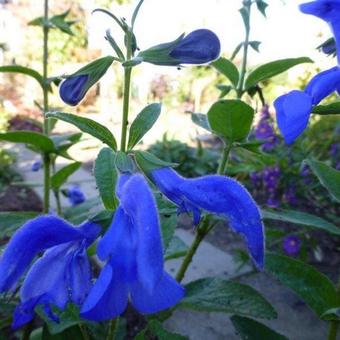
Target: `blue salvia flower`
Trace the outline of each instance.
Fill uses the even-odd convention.
[[[116,191],[120,204],[116,211],[110,228],[98,244],[97,253],[100,259],[107,262],[81,309],[81,316],[94,321],[109,320],[121,314],[126,308],[129,297],[132,304],[140,313],[147,314],[155,313],[173,306],[181,300],[184,294],[184,289],[169,275],[163,269],[163,252],[158,215],[155,201],[151,191],[144,177],[139,174],[129,175],[120,175]]]
[[[294,90],[286,94],[281,96],[275,100],[274,105],[276,110],[276,114],[278,126],[287,144],[293,143],[302,133],[307,127],[310,115],[314,106],[318,104],[325,98],[334,92],[340,89],[340,69],[338,66],[322,72],[313,77],[304,90],[305,91]]]
[[[224,217],[228,220],[230,228],[243,235],[247,243],[250,254],[258,268],[263,268],[264,260],[264,229],[259,209],[249,193],[241,184],[234,180],[225,176],[213,175],[205,176],[193,179],[187,179],[180,176],[172,168],[160,168],[152,171],[151,176],[154,182],[163,194],[177,205],[179,213],[186,212],[192,212],[196,226],[200,221],[201,209]]]
[[[67,195],[69,200],[72,206],[75,206],[84,202],[85,202],[86,198],[85,195],[79,186],[75,185],[68,188]]]
[[[78,305],[82,304],[91,287],[91,271],[86,252],[87,247],[94,241],[100,231],[100,226],[87,221],[78,227],[74,227],[62,219],[52,215],[38,217],[25,223],[12,237],[0,260],[0,293],[13,291],[20,278],[27,270],[34,258],[44,250],[45,254],[32,265],[25,278],[20,291],[20,303],[16,308],[14,314],[13,329],[20,327],[33,319],[34,315],[34,310],[37,305],[43,305],[46,313],[51,319],[57,321],[58,317],[52,311],[51,307],[55,306],[64,311],[69,301]]]
[[[340,42],[340,0],[317,0],[315,1],[306,3],[300,5],[300,10],[304,13],[313,15],[327,22],[330,26],[336,41],[337,48],[339,48]],[[339,64],[340,62],[340,52],[337,53],[338,59]]]
[[[61,98],[65,103],[69,105],[74,106],[78,105],[92,86],[97,83],[100,79],[106,72],[113,62],[114,58],[110,56],[100,58],[92,62],[66,78],[62,83],[59,89],[59,93]]]
[[[177,66],[183,64],[191,64],[198,65],[208,63],[213,61],[219,57],[221,49],[221,47],[219,39],[215,33],[207,29],[199,29],[190,33],[186,36],[182,35],[177,39],[171,42],[158,45],[152,47],[139,53],[137,57],[143,61],[158,65],[171,66]]]
[[[31,167],[31,171],[36,172],[40,170],[42,166],[42,164],[41,160],[37,160],[35,161],[34,161]]]

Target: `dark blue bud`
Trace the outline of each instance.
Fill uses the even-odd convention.
[[[40,170],[42,166],[42,164],[41,160],[38,160],[34,162],[31,167],[31,171],[36,172]]]
[[[85,195],[78,186],[74,185],[76,186],[71,186],[68,190],[68,198],[73,207],[84,202],[86,199]]]
[[[61,99],[67,104],[72,106],[76,106],[84,97],[87,91],[86,85],[88,80],[88,75],[75,75],[77,76],[72,76],[66,79],[61,85],[59,90]]]
[[[219,39],[215,33],[207,29],[200,29],[192,32],[183,38],[175,48],[170,52],[170,56],[178,60],[182,64],[202,64],[210,62],[218,58],[220,54],[221,47]]]

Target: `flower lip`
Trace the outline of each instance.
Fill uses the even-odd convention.
[[[72,106],[76,106],[84,97],[86,93],[86,87],[89,76],[84,74],[79,74],[81,75],[77,75],[71,76],[64,80],[60,87],[59,93],[62,100],[66,103]]]
[[[221,47],[219,39],[215,33],[207,29],[199,29],[190,33],[182,39],[174,49],[170,52],[170,56],[176,59],[178,59],[181,64],[204,64],[213,61],[219,57],[221,49]]]

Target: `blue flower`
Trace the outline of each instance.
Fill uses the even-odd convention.
[[[204,64],[212,61],[218,58],[221,49],[220,42],[218,38],[215,33],[207,29],[200,29],[192,32],[183,38],[179,43],[170,53],[170,57],[177,59],[180,64]]]
[[[337,48],[339,48],[340,42],[340,0],[317,0],[315,1],[306,3],[300,5],[300,10],[304,13],[313,15],[325,21],[329,24],[331,28],[336,41]],[[340,62],[340,53],[337,53],[339,62]]]
[[[293,143],[302,133],[307,127],[310,115],[314,106],[318,104],[325,98],[334,92],[340,89],[340,67],[335,67],[322,72],[313,77],[307,86],[304,91],[295,90],[276,99],[274,103],[278,126],[287,144]]]
[[[59,91],[60,95],[60,96],[63,101],[69,105],[74,106],[76,106],[84,97],[87,92],[86,86],[88,79],[88,75],[77,75],[69,77],[61,84]]]
[[[129,296],[133,306],[142,314],[152,314],[171,307],[180,301],[184,294],[184,289],[169,275],[163,269],[163,251],[157,210],[154,198],[144,177],[138,173],[133,175],[121,175],[116,189],[120,204],[116,211],[110,228],[98,244],[97,253],[100,259],[107,262],[81,309],[81,316],[87,319],[98,321],[111,319],[121,314],[126,308]]]
[[[284,252],[288,255],[293,256],[297,255],[300,251],[301,247],[301,242],[300,238],[294,235],[290,235],[286,237],[285,237],[283,241],[283,246]]]
[[[224,176],[212,175],[201,177],[194,179],[186,179],[180,176],[172,168],[162,168],[151,171],[151,176],[156,185],[165,196],[176,204],[179,208],[178,212],[192,212],[195,224],[199,224],[201,211],[203,210],[223,216],[227,219],[231,228],[243,235],[247,243],[250,254],[258,268],[263,268],[264,260],[264,229],[259,209],[249,193],[243,186],[233,179]]]
[[[60,218],[52,215],[38,217],[25,223],[13,236],[0,260],[0,293],[14,290],[16,285],[35,257],[44,250],[46,252],[31,267],[26,276],[20,291],[20,298],[21,302],[16,308],[14,314],[13,329],[20,327],[33,319],[34,315],[34,310],[37,305],[43,305],[46,313],[51,319],[57,321],[58,317],[52,312],[51,307],[56,306],[63,311],[69,301],[78,305],[82,304],[91,287],[91,275],[90,266],[86,252],[87,247],[94,241],[100,230],[99,226],[88,221],[78,227],[74,227]]]
[[[36,160],[32,165],[31,167],[31,171],[36,172],[40,170],[42,166],[42,164],[41,160]]]
[[[85,195],[77,185],[74,185],[69,188],[67,192],[68,198],[73,207],[84,202],[86,199]]]

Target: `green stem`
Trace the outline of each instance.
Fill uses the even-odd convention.
[[[90,337],[87,330],[86,326],[82,324],[80,324],[78,325],[81,333],[84,340],[90,340]]]
[[[227,165],[230,152],[232,148],[232,143],[228,143],[224,148],[217,173],[221,175],[223,175],[225,171]]]
[[[328,340],[336,340],[337,336],[338,328],[339,330],[340,321],[336,320],[333,320],[329,322]],[[337,291],[339,299],[340,299],[340,275],[339,278],[337,286]]]
[[[108,334],[107,335],[106,340],[114,340],[116,337],[118,329],[119,321],[119,317],[116,318],[111,320],[109,324]]]
[[[239,100],[242,96],[244,91],[244,85],[245,77],[247,70],[248,50],[249,46],[250,32],[250,23],[247,25],[245,25],[245,38],[243,48],[243,58],[240,73],[240,77],[237,89],[237,97]],[[249,15],[249,20],[250,22],[251,10],[251,2],[250,2],[245,5],[245,7],[248,11]]]
[[[45,154],[43,157],[44,169],[44,187],[43,206],[43,213],[46,214],[49,212],[50,200],[50,170],[51,166],[50,162],[50,158],[49,154]]]
[[[125,68],[124,69],[124,90],[123,109],[123,113],[121,131],[121,151],[124,152],[126,151],[126,140],[128,125],[129,104],[130,100],[130,90],[132,67],[127,67]]]
[[[58,189],[54,189],[53,191],[56,202],[57,214],[60,216],[62,216],[62,209],[60,195],[60,190]],[[51,162],[52,164],[52,168],[53,176],[56,172],[56,161],[55,156]]]

